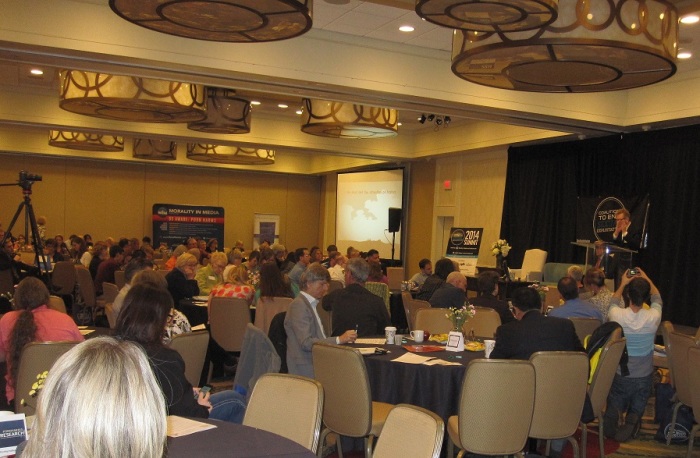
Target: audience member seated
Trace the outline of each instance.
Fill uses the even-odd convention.
[[[578,287],[579,291],[579,299],[585,300],[589,298],[592,294],[586,290],[583,281],[584,274],[582,268],[577,265],[571,265],[567,270],[567,276],[573,279],[576,283]]]
[[[432,296],[429,301],[432,307],[443,308],[460,308],[465,304],[466,298],[466,289],[467,283],[466,278],[461,272],[453,271],[447,277],[446,282],[437,289]]]
[[[622,275],[619,287],[614,294],[608,314],[608,319],[621,324],[627,343],[629,377],[622,376],[618,367],[607,400],[607,407],[604,417],[604,427],[605,435],[619,442],[624,442],[637,435],[641,425],[641,419],[651,393],[652,385],[654,342],[662,313],[662,300],[658,289],[645,273],[637,267],[637,274],[630,278],[629,273]],[[624,309],[623,292],[626,287],[629,298],[629,307]],[[618,428],[618,422],[621,414],[625,415],[624,424]],[[650,308],[644,307],[644,302],[649,298]]]
[[[76,264],[80,264],[89,269],[92,259],[92,254],[88,250],[87,244],[83,238],[79,237],[75,237],[71,239],[71,244],[73,251],[73,262]]]
[[[218,251],[218,241],[216,238],[212,238],[206,243],[206,247],[205,249],[207,253],[213,253]]]
[[[453,262],[447,258],[442,258],[436,262],[434,274],[430,275],[426,280],[415,297],[420,300],[429,301],[433,294],[439,287],[443,285],[446,280],[448,275],[455,270]]]
[[[588,302],[579,298],[579,290],[577,282],[572,277],[562,277],[558,283],[557,288],[562,298],[566,302],[561,306],[553,309],[548,316],[563,318],[595,318],[603,322],[603,314],[595,307]]]
[[[90,264],[88,268],[90,272],[93,282],[97,276],[97,272],[101,263],[109,258],[109,247],[103,242],[98,241],[93,247],[92,258]]]
[[[7,401],[11,403],[15,397],[15,382],[17,378],[21,353],[25,345],[34,341],[83,341],[84,339],[71,317],[64,313],[48,308],[50,294],[43,282],[33,277],[29,277],[22,280],[16,288],[14,299],[16,310],[4,314],[0,320],[0,361],[7,361],[7,372],[5,376]]]
[[[116,283],[114,273],[121,268],[122,265],[125,261],[125,256],[123,248],[118,245],[110,247],[109,252],[110,258],[100,263],[98,267],[94,282],[96,294],[101,295],[103,291],[102,284],[105,282]]]
[[[247,272],[246,268],[242,266],[238,266],[229,270],[228,276],[225,280],[225,282],[212,288],[210,295],[210,302],[212,297],[231,297],[243,299],[250,305],[252,303],[255,291],[247,282]]]
[[[231,270],[240,266],[243,265],[243,254],[239,250],[233,249],[228,253],[227,258],[228,264],[224,269],[222,275],[222,279],[227,279]]]
[[[327,248],[327,255],[321,262],[322,265],[327,268],[327,269],[331,267],[331,258],[333,253],[338,252],[338,247],[334,244],[330,244]]]
[[[56,241],[57,252],[58,252],[62,255],[63,255],[66,260],[70,258],[70,253],[66,244],[65,244],[63,235],[59,234],[58,234],[54,236],[54,240]]]
[[[210,254],[207,250],[207,244],[206,240],[200,239],[199,238],[197,248],[198,248],[200,252],[199,263],[203,265],[205,259],[210,259]]]
[[[371,249],[367,252],[366,259],[369,262],[374,262],[381,263],[381,259],[378,250],[374,249]]]
[[[132,280],[137,273],[147,269],[152,270],[153,268],[153,264],[150,260],[137,259],[133,259],[125,266],[124,273],[125,284],[120,290],[113,302],[113,311],[116,317],[118,315],[123,305],[124,299],[131,287]]]
[[[607,321],[608,313],[613,294],[605,285],[606,274],[602,269],[594,268],[590,268],[584,277],[584,284],[587,290],[593,295],[586,300],[603,314],[603,322]]]
[[[490,356],[491,359],[517,359],[528,360],[532,354],[538,351],[584,351],[575,331],[574,325],[571,320],[541,315],[541,300],[538,292],[532,288],[522,287],[516,289],[513,293],[512,301],[516,320],[499,326],[496,333],[495,346]]]
[[[178,245],[173,251],[171,256],[165,264],[165,270],[171,270],[175,268],[178,259],[183,253],[187,252],[187,247],[184,245]]]
[[[383,335],[385,327],[390,325],[390,318],[383,300],[363,287],[370,271],[368,263],[359,258],[354,258],[347,263],[345,271],[345,288],[336,290],[325,296],[322,301],[322,305],[325,310],[332,311],[332,336],[339,336],[349,329],[355,329],[359,337]]]
[[[124,340],[136,342],[142,346],[146,352],[152,368],[164,395],[169,415],[178,415],[188,417],[209,418],[241,423],[245,412],[245,398],[232,390],[223,391],[215,394],[204,393],[190,384],[185,377],[185,364],[179,353],[163,344],[164,330],[173,305],[172,299],[168,291],[149,283],[141,283],[133,286],[125,298],[123,309],[118,317],[115,329],[115,335]]]
[[[246,269],[248,275],[249,281],[252,285],[252,276],[259,275],[260,269],[260,252],[257,250],[252,250],[248,255],[248,260],[242,264]]]
[[[514,320],[515,318],[510,310],[507,302],[498,299],[499,289],[498,283],[499,279],[498,273],[494,271],[485,271],[478,274],[477,285],[479,296],[475,298],[470,299],[470,303],[476,306],[492,308],[497,311],[501,319],[501,323],[504,324]]]
[[[6,240],[2,250],[0,250],[0,271],[7,270],[11,271],[13,280],[13,284],[19,283],[23,278],[37,275],[39,271],[38,267],[32,266],[21,262],[20,257],[16,255],[13,249],[13,241],[8,237]]]
[[[366,281],[373,282],[377,282],[384,283],[388,285],[388,277],[383,273],[381,263],[377,261],[372,261],[368,260],[367,263],[369,266],[369,274]]]
[[[223,283],[223,279],[222,274],[227,265],[227,256],[221,252],[215,252],[210,255],[210,260],[209,264],[199,269],[195,276],[199,289],[201,295],[208,295],[214,286]]]
[[[260,281],[255,294],[254,302],[257,303],[260,298],[285,297],[295,298],[299,293],[298,287],[290,282],[288,278],[281,273],[274,262],[262,264],[260,274]]]
[[[196,257],[189,253],[184,253],[178,257],[175,268],[166,275],[166,279],[169,291],[171,295],[176,308],[178,308],[181,300],[186,299],[190,299],[200,294],[199,287],[195,277],[198,262]]]
[[[288,274],[291,282],[299,287],[302,273],[305,271],[311,262],[311,258],[309,250],[305,248],[299,248],[295,251],[295,255],[297,259],[297,262]]]
[[[41,262],[41,267],[43,271],[52,271],[55,263],[63,261],[65,259],[61,254],[56,252],[56,243],[54,239],[50,239],[45,242],[43,250],[45,260]]]
[[[274,255],[274,259],[278,267],[281,272],[286,273],[290,272],[296,263],[296,258],[292,261],[288,262],[287,259],[287,251],[285,246],[279,243],[274,243],[270,248]]]
[[[336,251],[330,254],[329,259],[329,266],[328,270],[332,280],[340,281],[345,287],[345,268],[347,260],[341,253]]]
[[[330,276],[327,270],[319,264],[313,264],[301,275],[301,292],[290,305],[285,317],[284,326],[287,336],[287,361],[289,373],[313,378],[314,374],[311,350],[314,343],[320,341],[337,344],[353,343],[357,337],[357,333],[354,328],[347,330],[341,335],[337,337],[326,337],[316,308],[319,301],[328,291]]]
[[[410,280],[413,283],[419,287],[423,285],[428,277],[432,274],[432,264],[430,259],[424,258],[419,261],[419,272],[414,275]]]
[[[187,317],[179,310],[172,308],[165,327],[165,334],[163,340],[164,345],[168,345],[174,336],[179,334],[188,333],[192,331],[190,323]],[[167,282],[161,274],[148,268],[144,268],[135,274],[130,285],[134,286],[138,284],[149,283],[155,286],[163,289],[167,289]]]
[[[313,246],[310,250],[310,263],[314,263],[316,262],[321,263],[323,260],[323,253],[320,247],[316,246]]]
[[[51,369],[38,398],[36,415],[28,442],[20,444],[21,458],[66,457],[93,457],[112,458],[127,457],[160,458],[166,455],[167,430],[166,407],[161,391],[142,349],[136,344],[107,337],[97,337],[78,345],[59,358]]]

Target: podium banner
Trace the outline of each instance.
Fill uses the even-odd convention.
[[[446,250],[446,257],[459,263],[460,268],[460,272],[467,276],[472,276],[476,275],[476,268],[481,240],[483,233],[483,228],[459,228],[453,227],[450,231],[450,236]]]
[[[641,197],[633,197],[623,198],[614,196],[596,197],[578,197],[577,202],[577,220],[576,241],[581,242],[592,242],[600,240],[608,243],[612,242],[616,223],[614,214],[620,209],[625,208],[630,212],[631,218],[630,228],[640,235],[640,245],[634,249],[646,248],[647,238],[647,222],[649,207],[649,195]]]

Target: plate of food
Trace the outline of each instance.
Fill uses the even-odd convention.
[[[449,334],[431,334],[428,340],[431,341],[439,343],[444,344],[447,342]]]
[[[485,346],[483,342],[473,341],[468,341],[465,345],[465,350],[474,352],[483,351],[485,350]]]

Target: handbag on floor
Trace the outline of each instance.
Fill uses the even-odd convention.
[[[670,433],[673,410],[675,390],[669,383],[658,383],[655,387],[656,394],[655,405],[655,422],[658,421],[660,425],[654,437],[657,441],[666,443],[667,438]],[[694,416],[691,408],[685,405],[681,405],[678,411],[673,436],[671,443],[679,444],[687,442],[694,422]]]

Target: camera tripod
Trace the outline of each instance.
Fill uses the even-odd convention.
[[[22,170],[19,174],[19,180],[15,183],[8,183],[0,184],[0,186],[12,186],[17,185],[22,188],[23,200],[19,205],[2,239],[1,244],[3,250],[6,240],[10,235],[13,228],[23,210],[25,215],[25,225],[24,230],[25,240],[27,240],[30,233],[31,239],[35,255],[35,266],[38,267],[40,276],[48,285],[49,278],[47,269],[47,259],[43,252],[43,242],[39,236],[38,228],[31,200],[32,188],[33,182],[42,180],[41,176],[30,174]]]

